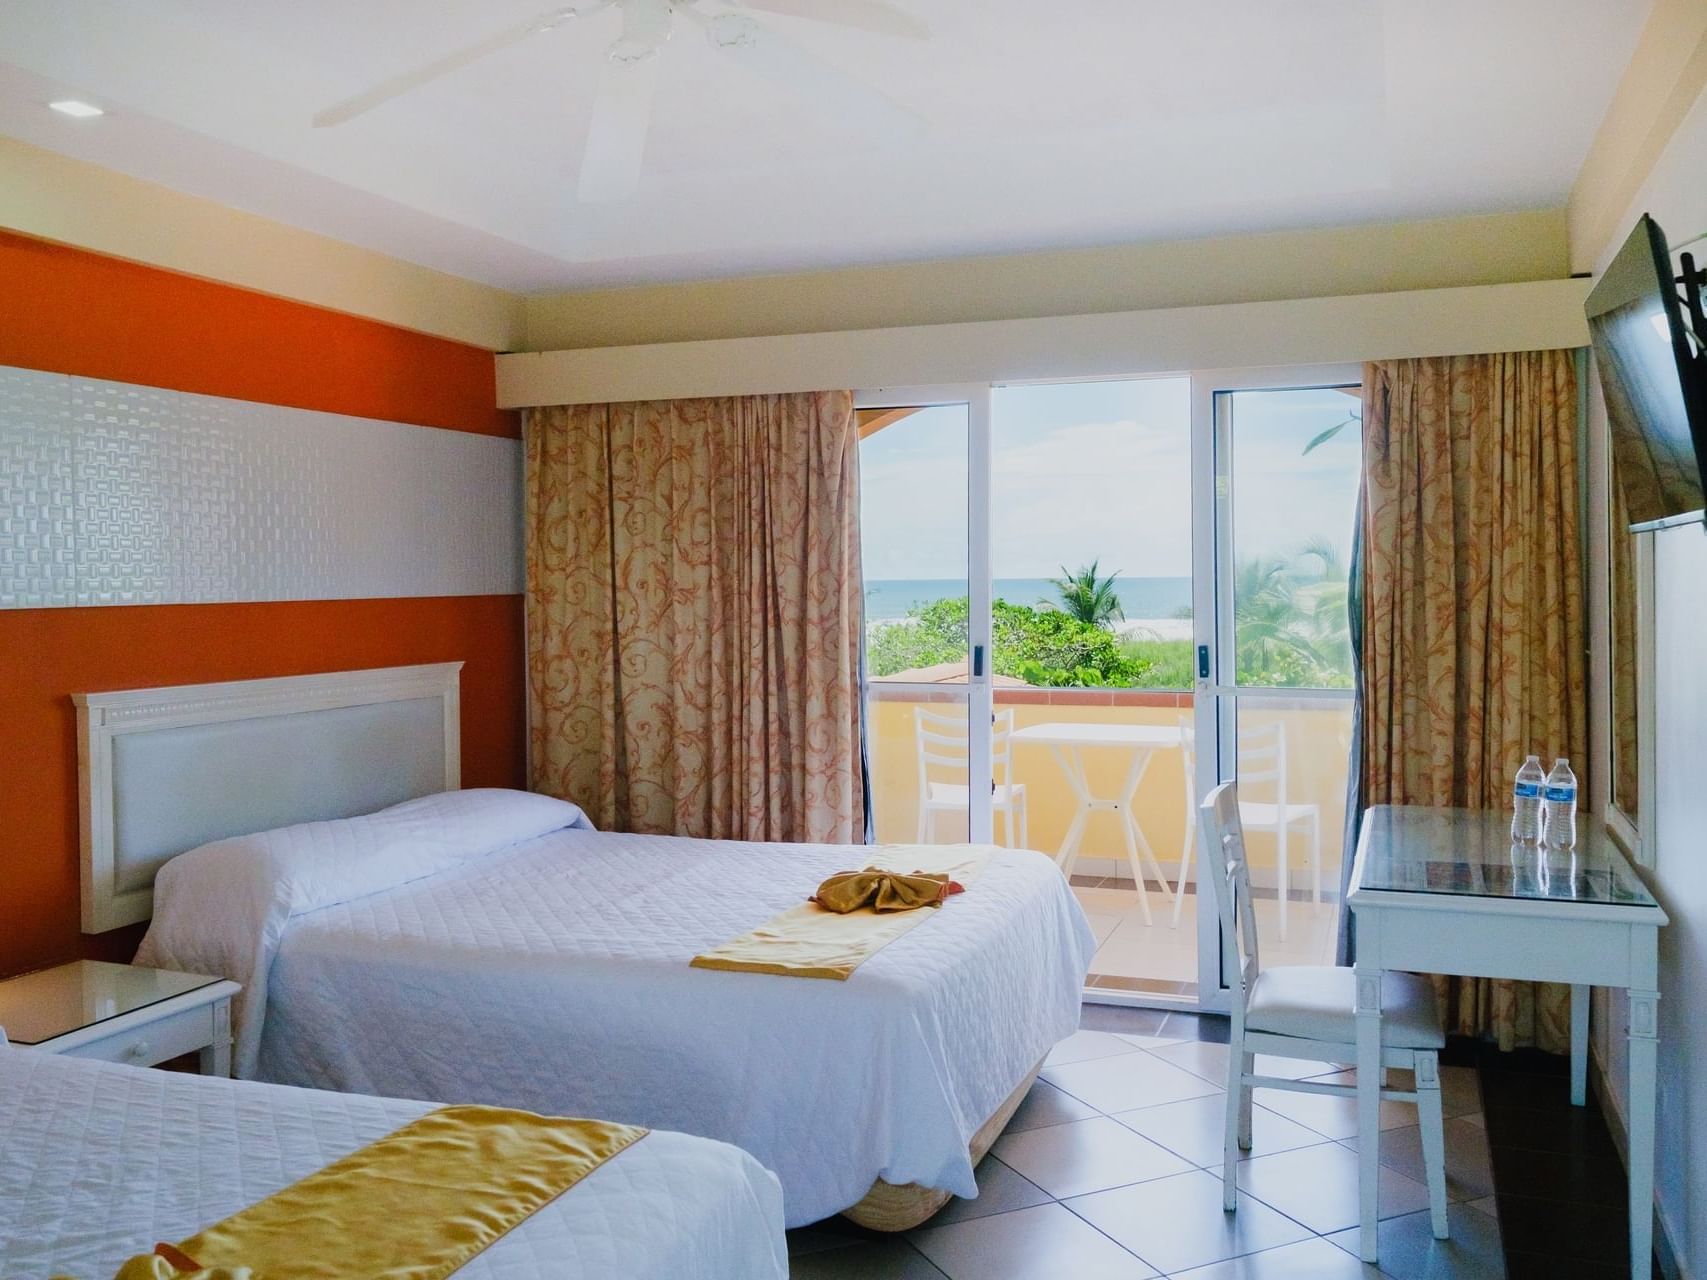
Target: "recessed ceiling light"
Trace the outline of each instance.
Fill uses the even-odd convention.
[[[79,119],[97,117],[104,115],[103,109],[97,106],[80,100],[66,99],[48,103],[51,109]]]

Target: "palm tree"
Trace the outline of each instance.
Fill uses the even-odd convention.
[[[1236,568],[1235,593],[1236,643],[1240,679],[1262,684],[1343,686],[1350,679],[1351,661],[1346,615],[1347,593],[1345,574],[1337,548],[1324,538],[1307,541],[1291,559],[1259,557],[1241,561]],[[1322,571],[1315,576],[1301,570],[1301,561],[1319,560]]]
[[[1285,559],[1257,557],[1241,561],[1236,567],[1235,588],[1236,647],[1241,678],[1266,683],[1272,680],[1288,684],[1285,672],[1313,663],[1316,655],[1299,625],[1303,618],[1296,596],[1296,583],[1288,572],[1289,564]]]
[[[1332,440],[1347,427],[1356,424],[1361,426],[1361,406],[1342,420],[1321,431],[1306,443],[1300,456],[1306,456],[1316,449]]]
[[[1080,621],[1100,627],[1111,628],[1113,619],[1124,619],[1123,609],[1114,585],[1119,571],[1099,578],[1099,560],[1094,560],[1087,566],[1083,566],[1075,573],[1062,566],[1062,578],[1049,580],[1057,591],[1060,602],[1039,601],[1045,608],[1058,608]]]
[[[1349,676],[1352,666],[1348,617],[1349,577],[1338,548],[1326,538],[1318,536],[1305,543],[1298,553],[1299,559],[1316,558],[1321,564],[1321,576],[1313,583],[1302,587],[1299,593],[1305,606],[1312,647],[1327,670]]]

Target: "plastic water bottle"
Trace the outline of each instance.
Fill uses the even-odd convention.
[[[1541,837],[1541,798],[1545,780],[1538,755],[1528,755],[1517,773],[1514,785],[1514,809],[1510,836],[1514,842],[1533,844]]]
[[[1556,848],[1565,849],[1574,848],[1576,841],[1577,780],[1566,758],[1557,759],[1542,788],[1543,816],[1546,844]]]

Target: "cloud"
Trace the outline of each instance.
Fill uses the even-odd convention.
[[[992,457],[993,563],[996,577],[1040,577],[1098,559],[1104,571],[1119,571],[1128,576],[1186,576],[1191,572],[1190,437],[1177,428],[1168,432],[1127,420],[1076,424],[1049,429],[1024,443],[1004,448],[999,437]]]
[[[1042,577],[1098,559],[1103,569],[1130,577],[1187,576],[1192,572],[1191,446],[1184,406],[1160,401],[1135,405],[1137,416],[1053,425],[1041,404],[998,413],[992,444],[992,557],[996,578]],[[1307,456],[1301,451],[1309,438],[1356,406],[1330,393],[1269,395],[1235,404],[1234,545],[1235,555],[1289,555],[1311,538],[1324,537],[1348,553],[1356,492],[1359,446],[1354,428]],[[959,412],[928,428],[920,415],[912,432],[885,432],[867,442],[862,455],[864,573],[869,579],[964,578],[967,553],[965,419]]]
[[[1134,576],[1184,576],[1190,573],[1189,440],[1177,431],[1175,440],[1129,420],[1057,426],[1006,447],[998,436],[992,455],[993,563],[996,577],[1042,577],[1098,557],[1104,566]],[[961,577],[965,571],[965,462],[957,453],[891,450],[862,467],[864,557],[869,578]]]

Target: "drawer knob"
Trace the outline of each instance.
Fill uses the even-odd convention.
[[[148,1057],[150,1050],[150,1045],[145,1041],[137,1041],[126,1050],[125,1056],[130,1059],[139,1060]]]

